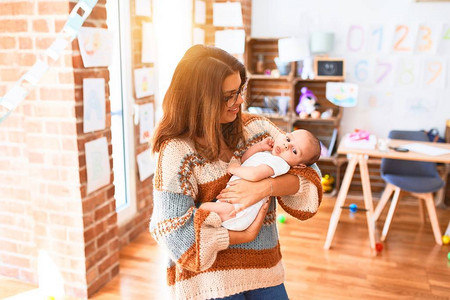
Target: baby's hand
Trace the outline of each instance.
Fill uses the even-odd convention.
[[[231,162],[229,165],[227,170],[229,174],[233,175],[234,174],[236,169],[240,167],[240,164],[237,162]]]
[[[267,137],[269,138],[266,138],[262,141],[260,143],[262,151],[271,151],[273,147],[274,143],[274,141],[271,137]]]

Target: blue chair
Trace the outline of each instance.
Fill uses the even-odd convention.
[[[435,208],[433,193],[437,191],[444,186],[444,182],[440,177],[435,163],[428,162],[412,161],[389,159],[382,159],[381,166],[381,175],[386,183],[386,187],[376,208],[374,214],[374,221],[375,223],[393,192],[395,192],[386,218],[381,237],[381,241],[385,240],[401,191],[405,191],[419,198],[419,207],[422,224],[425,220],[424,209],[422,200],[425,202],[435,238],[437,244],[442,245],[441,234]],[[429,141],[427,135],[422,131],[400,131],[394,130],[389,133],[389,139],[398,139],[420,141]]]

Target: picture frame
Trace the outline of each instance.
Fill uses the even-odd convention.
[[[316,56],[314,59],[314,69],[315,79],[330,80],[345,80],[345,60],[342,58],[335,58]]]

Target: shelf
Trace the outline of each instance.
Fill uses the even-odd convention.
[[[325,119],[320,118],[316,119],[310,118],[312,117],[305,118],[301,118],[297,116],[292,118],[294,123],[298,121],[300,122],[304,122],[321,123],[335,123],[339,121],[340,120],[336,117],[332,117]]]
[[[268,80],[283,80],[290,81],[291,79],[291,77],[287,75],[282,75],[278,77],[273,76],[269,75],[259,74],[248,74],[248,79]]]

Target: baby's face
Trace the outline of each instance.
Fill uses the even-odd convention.
[[[302,165],[305,160],[311,155],[311,147],[308,147],[309,143],[309,133],[304,130],[296,130],[292,132],[285,135],[281,135],[274,141],[274,145],[272,151],[272,155],[278,156],[282,158],[291,166],[297,166]]]

